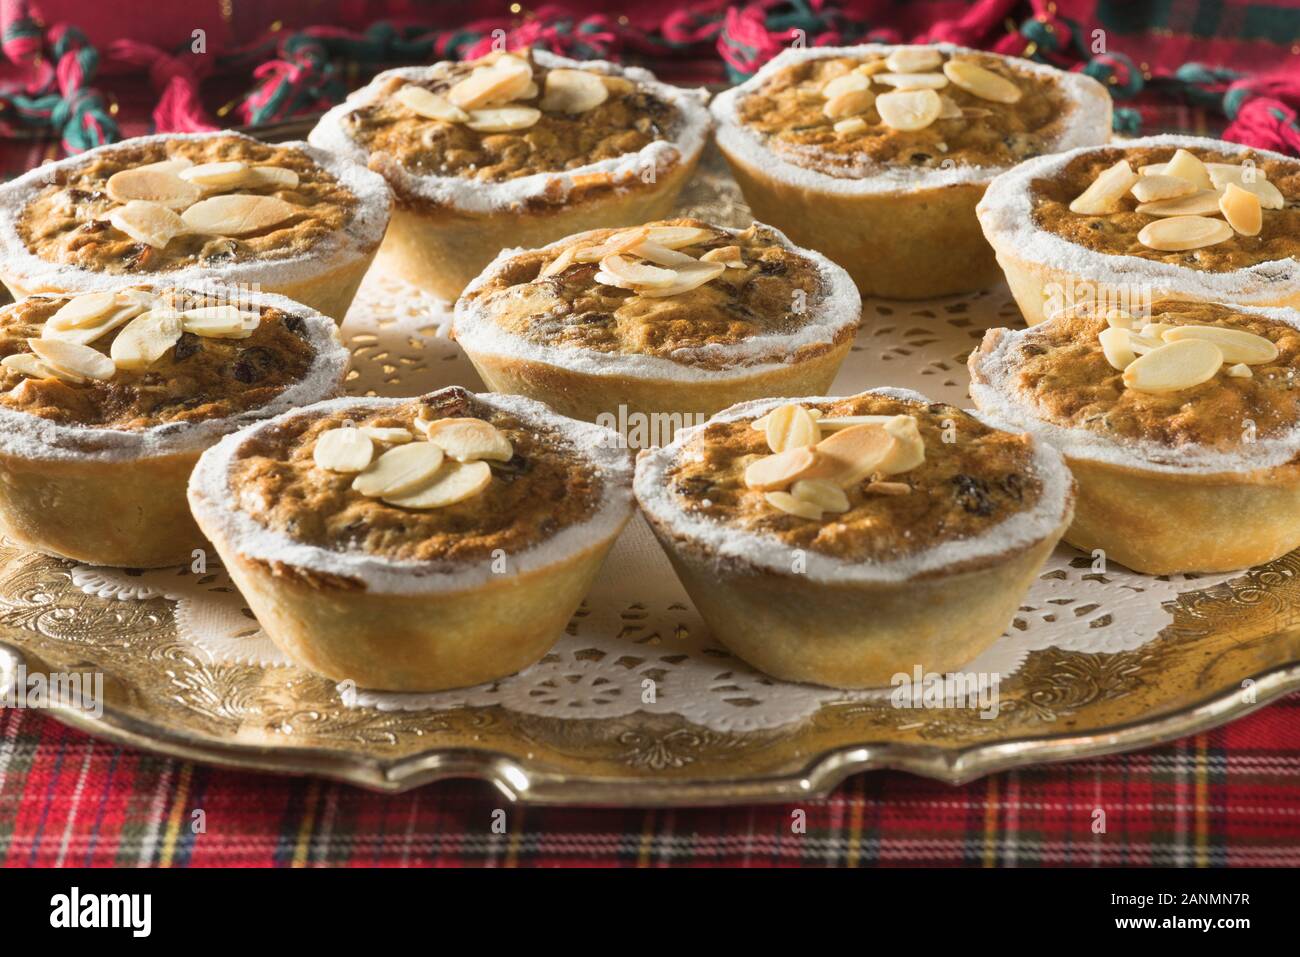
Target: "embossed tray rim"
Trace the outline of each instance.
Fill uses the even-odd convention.
[[[102,739],[175,758],[239,770],[324,777],[379,792],[398,793],[443,780],[470,779],[490,784],[508,801],[527,804],[662,807],[786,802],[801,798],[825,796],[851,775],[872,770],[901,770],[957,786],[1007,769],[1077,760],[1158,745],[1215,727],[1249,714],[1300,688],[1300,662],[1290,662],[1253,675],[1255,701],[1247,701],[1239,688],[1211,696],[1181,710],[1089,732],[1031,736],[952,749],[884,741],[839,746],[818,754],[797,773],[762,775],[746,780],[728,780],[580,778],[498,752],[468,748],[434,748],[390,761],[323,747],[277,748],[221,743],[142,722],[105,704],[102,718],[91,718],[74,708],[58,706],[42,709],[62,723]],[[21,663],[31,672],[45,666],[0,636],[0,698],[6,698]]]

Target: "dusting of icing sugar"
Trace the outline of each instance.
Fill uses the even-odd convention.
[[[946,542],[905,558],[854,562],[826,556],[810,549],[804,552],[807,579],[819,582],[865,582],[896,583],[976,560],[993,558],[1030,547],[1060,531],[1073,514],[1074,482],[1060,453],[1048,444],[1034,440],[1032,467],[1043,488],[1035,507],[1015,514],[974,537]],[[685,539],[721,565],[739,561],[780,575],[790,574],[792,548],[776,536],[753,532],[684,510],[672,492],[666,474],[694,437],[711,423],[753,419],[787,402],[808,405],[845,400],[844,396],[764,399],[741,403],[724,410],[705,423],[679,431],[670,445],[642,452],[638,458],[634,489],[641,507],[654,523],[680,539]],[[927,404],[931,400],[912,390],[883,387],[860,392]],[[997,427],[978,413],[970,413],[985,424]]]
[[[819,253],[794,245],[781,231],[757,222],[753,224],[772,230],[782,246],[814,263],[820,278],[820,289],[807,303],[807,321],[794,332],[753,336],[734,344],[715,343],[676,351],[673,358],[608,352],[578,347],[554,347],[538,344],[504,329],[487,315],[480,301],[468,301],[467,295],[494,279],[509,260],[527,250],[504,249],[479,277],[471,282],[455,305],[453,329],[457,341],[471,352],[517,358],[554,366],[562,362],[564,368],[595,376],[628,377],[689,382],[713,382],[753,377],[799,359],[796,351],[805,346],[834,342],[843,330],[856,328],[860,321],[861,297],[848,272]],[[692,357],[723,365],[723,369],[690,364]],[[572,236],[542,247],[545,251],[573,241]],[[744,230],[712,227],[736,236]]]
[[[285,258],[256,259],[223,263],[202,263],[134,277],[48,261],[31,253],[17,231],[18,219],[31,200],[64,170],[74,169],[103,154],[149,144],[227,137],[261,142],[231,130],[188,134],[170,133],[128,139],[38,167],[0,187],[0,254],[5,274],[20,277],[25,289],[74,289],[83,292],[115,288],[130,280],[183,287],[210,280],[252,286],[277,287],[304,281],[374,253],[387,228],[393,197],[382,177],[362,166],[300,141],[278,143],[274,146],[300,150],[348,189],[357,199],[355,210],[344,228],[318,241],[298,255]]]
[[[30,413],[0,407],[0,454],[33,461],[128,461],[201,451],[224,435],[258,421],[339,393],[348,368],[351,355],[340,341],[336,322],[307,307],[280,295],[265,293],[241,293],[241,308],[268,307],[302,319],[307,338],[315,353],[304,378],[290,384],[266,405],[233,415],[197,422],[172,422],[137,430],[113,429],[60,424]],[[186,289],[201,291],[204,284],[181,287],[171,283],[118,282],[120,288]],[[30,298],[63,298],[58,295],[38,294]]]
[[[533,59],[546,69],[571,68],[627,78],[676,108],[679,117],[673,140],[657,140],[634,152],[563,171],[543,172],[497,183],[485,183],[464,177],[413,173],[394,161],[382,164],[398,196],[417,198],[471,212],[488,212],[511,209],[538,197],[567,196],[574,186],[574,178],[597,173],[608,173],[617,181],[641,184],[641,176],[652,166],[659,175],[679,163],[691,163],[702,152],[712,123],[705,105],[709,96],[705,90],[687,90],[659,82],[649,71],[598,60],[577,61],[535,49]],[[371,160],[369,153],[350,136],[342,120],[349,114],[378,100],[385,82],[393,77],[415,82],[426,80],[434,66],[401,67],[378,74],[368,86],[351,94],[345,102],[327,112],[309,135],[309,142],[365,165]]]
[[[446,563],[397,560],[369,555],[359,550],[333,550],[303,543],[260,523],[238,507],[239,497],[229,482],[235,454],[247,440],[286,422],[304,417],[317,418],[348,409],[365,413],[411,405],[421,397],[387,398],[342,397],[295,410],[225,438],[202,455],[189,481],[189,502],[201,525],[246,558],[301,568],[321,575],[336,576],[361,582],[370,594],[410,595],[477,588],[501,577],[492,570],[492,562]],[[530,574],[605,543],[617,535],[633,513],[631,456],[613,430],[559,416],[541,403],[518,396],[477,393],[477,401],[518,418],[523,423],[556,430],[570,442],[574,450],[601,479],[603,492],[600,503],[589,517],[557,532],[549,539],[511,556],[509,566],[516,575]],[[443,389],[429,395],[434,398],[450,390]]]
[[[801,188],[822,192],[853,195],[903,193],[963,184],[985,185],[1009,167],[956,164],[946,169],[926,169],[874,163],[861,169],[858,177],[838,177],[788,162],[768,148],[763,137],[741,122],[738,111],[739,101],[759,90],[773,74],[791,65],[808,60],[841,57],[885,56],[898,49],[937,49],[945,54],[994,54],[944,43],[925,47],[867,44],[858,46],[787,49],[768,62],[751,79],[715,97],[710,107],[717,125],[717,140],[723,151],[779,181]],[[1066,73],[1048,66],[1005,56],[1021,71],[1058,81],[1074,108],[1064,118],[1061,130],[1047,148],[1057,151],[1105,142],[1110,134],[1111,98],[1099,82],[1081,73]]]
[[[1209,272],[1171,263],[1093,251],[1044,229],[1035,222],[1033,181],[1057,176],[1075,157],[1106,149],[1178,148],[1207,150],[1230,155],[1251,155],[1296,164],[1296,159],[1274,152],[1207,138],[1176,135],[1160,135],[1099,146],[1085,147],[1029,160],[994,180],[976,209],[988,241],[1019,259],[1081,277],[1094,284],[1131,286],[1146,283],[1155,291],[1208,301],[1253,302],[1274,302],[1300,294],[1300,263],[1293,259],[1266,262],[1226,272]]]
[[[1050,320],[1023,330],[1001,330],[1001,336],[990,351],[977,350],[972,357],[972,379],[970,394],[988,422],[1012,431],[1029,431],[1071,458],[1171,474],[1240,473],[1287,464],[1300,453],[1300,422],[1279,435],[1256,439],[1230,451],[1189,443],[1176,446],[1107,435],[1081,428],[1063,426],[1041,419],[1029,394],[1013,384],[1016,346],[1035,337],[1057,320]],[[1253,315],[1300,329],[1300,313],[1285,309],[1233,306],[1234,310],[1246,315]]]

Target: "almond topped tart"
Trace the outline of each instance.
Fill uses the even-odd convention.
[[[717,141],[755,216],[784,230],[794,241],[818,250],[848,269],[864,294],[913,299],[977,290],[997,281],[997,267],[973,212],[991,179],[1029,157],[1108,141],[1111,123],[1111,100],[1103,86],[1089,77],[1014,58],[952,46],[871,46],[789,49],[776,56],[751,79],[714,99],[711,109],[718,126]]]
[[[32,170],[0,188],[0,278],[17,299],[36,292],[93,292],[136,281],[184,286],[215,279],[286,296],[341,321],[381,241],[388,222],[392,197],[381,177],[363,167],[302,143],[267,144],[234,132],[145,136],[101,147]]]
[[[1027,430],[1062,451],[1080,486],[1075,519],[1064,539],[1082,550],[1103,549],[1108,558],[1146,574],[1229,571],[1271,561],[1300,545],[1300,317],[1292,310],[1265,309],[1178,299],[1155,300],[1149,319],[1139,320],[1119,310],[1075,309],[1026,330],[991,329],[969,360],[972,399],[986,417],[1009,428]]]
[[[521,50],[513,53],[496,52],[477,60],[388,70],[323,117],[309,138],[313,143],[366,164],[383,174],[396,194],[397,208],[379,257],[386,269],[450,301],[505,247],[536,247],[586,229],[634,224],[667,216],[697,163],[711,126],[703,91],[688,91],[658,82],[648,71],[599,61],[573,61],[541,51]]]
[[[633,510],[631,458],[610,430],[558,416],[540,404],[517,396],[477,395],[453,386],[416,398],[343,398],[294,411],[234,435],[204,454],[191,479],[189,493],[193,513],[267,634],[295,663],[337,680],[352,679],[362,687],[400,691],[431,691],[471,685],[505,676],[536,662],[558,639]]]
[[[199,453],[225,435],[261,418],[339,394],[349,362],[332,320],[284,297],[267,294],[242,295],[234,304],[216,289],[120,285],[117,289],[74,296],[37,294],[0,310],[0,532],[26,547],[92,564],[148,568],[188,562],[204,541],[189,513],[184,490]]]
[[[861,299],[847,272],[817,253],[794,246],[778,231],[758,223],[740,231],[689,219],[673,219],[622,230],[596,230],[569,237],[534,251],[505,250],[456,303],[453,333],[491,390],[534,397],[564,414],[591,421],[624,408],[634,414],[710,414],[742,400],[771,395],[798,395],[827,390],[850,347],[860,319]]]
[[[1100,298],[1089,291],[1098,289],[1108,301],[1131,307],[1138,296],[1166,295],[1211,302],[1233,302],[1247,305],[1300,307],[1300,160],[1217,140],[1180,136],[1157,136],[1034,159],[997,178],[978,207],[980,220],[1026,321],[1033,325],[1074,299]]]
[[[882,388],[847,397],[764,400],[739,404],[638,458],[634,492],[692,600],[717,638],[746,661],[777,678],[848,688],[887,686],[894,675],[920,667],[945,673],[970,661],[1002,635],[1034,577],[1072,519],[1074,484],[1059,452],[1027,435],[1001,431],[954,407],[932,402],[912,391]]]

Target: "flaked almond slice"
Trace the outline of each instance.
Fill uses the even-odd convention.
[[[769,419],[770,413],[769,413],[751,421],[751,428],[757,431],[765,432]],[[810,416],[819,423],[822,419],[823,414],[820,409],[813,408],[807,410]]]
[[[1278,347],[1269,339],[1244,330],[1204,325],[1180,325],[1164,330],[1162,337],[1165,342],[1173,342],[1191,339],[1197,339],[1212,342],[1221,352],[1224,362],[1230,363],[1261,364],[1275,360],[1279,354]]]
[[[76,328],[94,325],[104,317],[117,308],[118,303],[114,292],[99,292],[76,296],[70,299],[46,320],[46,325],[64,329]]]
[[[1120,160],[1102,172],[1085,191],[1073,200],[1069,206],[1070,211],[1082,215],[1101,215],[1115,212],[1120,208],[1119,201],[1138,181],[1138,177],[1126,160]]]
[[[538,105],[543,111],[573,114],[584,113],[601,105],[607,100],[609,93],[608,89],[599,76],[583,70],[565,69],[555,69],[548,72],[545,79],[545,94]]]
[[[188,182],[209,189],[222,189],[237,186],[244,178],[248,169],[244,163],[236,161],[220,161],[201,164],[189,167],[179,172],[178,176]]]
[[[890,70],[886,58],[873,58],[865,61],[854,68],[853,72],[865,76],[870,77],[882,72]]]
[[[53,325],[48,321],[43,325],[41,339],[56,339],[88,345],[129,321],[143,310],[135,305],[117,306],[93,324],[74,327],[62,327]]]
[[[56,372],[41,362],[39,358],[32,353],[16,353],[0,359],[0,366],[22,375],[34,378],[58,378]]]
[[[1253,372],[1248,364],[1242,363],[1238,363],[1233,365],[1226,370],[1226,376],[1237,378],[1249,378],[1253,377]]]
[[[476,68],[469,76],[455,84],[448,90],[447,99],[455,106],[463,110],[472,112],[492,102],[504,102],[513,99],[524,91],[532,80],[531,67],[518,58],[501,59],[491,66]]]
[[[745,484],[749,488],[761,491],[784,489],[801,478],[820,462],[812,448],[801,446],[757,459],[747,466],[744,475]]]
[[[1120,309],[1111,309],[1105,313],[1105,319],[1109,327],[1129,330],[1133,329],[1137,321],[1131,314],[1124,310]]]
[[[146,368],[172,348],[183,332],[182,320],[179,314],[168,310],[151,310],[136,317],[121,330],[111,345],[110,354],[113,362],[120,368],[135,370]]]
[[[982,99],[1001,103],[1012,104],[1021,100],[1022,92],[1018,86],[1010,80],[967,60],[949,60],[943,64],[943,72],[953,84]]]
[[[769,448],[774,452],[782,452],[788,449],[815,445],[821,439],[817,423],[803,406],[791,403],[780,406],[767,415],[766,437]]]
[[[1187,196],[1137,205],[1136,210],[1140,214],[1162,217],[1190,215],[1213,215],[1219,213],[1219,204],[1220,192],[1216,190],[1200,190]]]
[[[1199,189],[1210,189],[1214,187],[1208,171],[1205,165],[1197,156],[1185,149],[1179,148],[1165,167],[1162,175],[1181,178],[1192,183]]]
[[[1128,329],[1117,327],[1109,327],[1101,331],[1098,338],[1102,348],[1103,354],[1110,365],[1118,371],[1123,371],[1138,358],[1131,345],[1131,336]]]
[[[792,484],[790,492],[795,498],[816,506],[823,511],[838,514],[848,511],[850,505],[847,495],[839,486],[823,480],[800,480]]]
[[[414,439],[414,435],[408,429],[396,427],[360,426],[361,430],[374,441],[386,444],[401,445],[409,443]]]
[[[896,441],[877,469],[887,475],[894,475],[909,471],[923,464],[925,457],[925,448],[915,416],[898,414],[882,425],[884,429]]]
[[[923,73],[884,73],[878,74],[873,78],[875,82],[902,90],[927,89],[937,90],[948,86],[949,80],[944,74],[935,72]]]
[[[786,491],[767,491],[764,496],[768,504],[783,512],[802,518],[812,520],[821,520],[823,511],[819,506],[804,500],[798,499]]]
[[[833,129],[836,133],[846,135],[853,135],[862,132],[868,128],[868,124],[859,116],[854,116],[846,119],[840,120],[833,124]]]
[[[602,270],[598,270],[593,277],[594,281],[599,284],[629,290],[634,290],[633,286]]]
[[[597,262],[606,257],[628,251],[650,237],[650,230],[644,226],[634,229],[620,231],[609,236],[600,244],[581,248],[575,254],[576,261],[584,263]],[[668,245],[657,239],[660,245]]]
[[[1152,202],[1186,196],[1196,192],[1198,188],[1189,181],[1178,177],[1163,175],[1150,175],[1140,177],[1131,189],[1134,197],[1143,203]]]
[[[370,465],[374,452],[374,444],[371,438],[359,429],[351,427],[341,427],[323,431],[318,435],[313,450],[313,461],[317,467],[330,471],[345,473],[360,473]]]
[[[1233,230],[1225,221],[1202,216],[1175,216],[1154,221],[1144,226],[1138,233],[1138,241],[1149,248],[1165,251],[1182,251],[1208,247],[1232,238]]]
[[[284,223],[299,214],[300,208],[277,197],[249,194],[229,194],[204,199],[185,210],[181,218],[188,229],[201,235],[222,236],[241,236],[266,230]]]
[[[940,120],[961,119],[965,115],[962,108],[953,100],[949,97],[941,94],[940,96],[941,110],[939,116]]]
[[[829,101],[850,92],[861,91],[868,91],[871,86],[871,78],[855,72],[836,77],[829,81],[821,90],[822,96]]]
[[[673,284],[667,287],[653,287],[637,286],[638,291],[643,297],[660,298],[681,294],[690,291],[711,281],[724,273],[727,268],[721,263],[697,261],[696,264],[678,267],[674,270],[677,278]]]
[[[122,169],[107,180],[106,191],[110,199],[118,203],[125,204],[135,200],[140,200],[158,203],[174,210],[184,209],[200,198],[202,191],[198,186],[183,179],[174,172],[152,168]]]
[[[1191,338],[1167,343],[1138,358],[1123,371],[1123,379],[1126,386],[1137,391],[1158,394],[1184,390],[1210,380],[1223,365],[1223,355],[1217,346],[1208,340]]]
[[[110,224],[137,242],[159,249],[164,248],[172,238],[186,231],[186,224],[172,209],[157,203],[139,200],[133,200],[113,210],[109,218]]]
[[[647,228],[646,239],[659,245],[671,249],[679,249],[705,242],[712,240],[716,234],[715,230],[686,226],[652,226]]]
[[[736,245],[729,245],[710,250],[700,256],[700,261],[721,263],[730,268],[746,268],[741,249]]]
[[[250,321],[260,322],[260,316],[255,313],[246,313],[232,306],[210,306],[185,311],[181,315],[183,331],[204,337],[223,338],[244,338],[249,331],[246,327]]]
[[[1139,172],[1141,176],[1158,175],[1164,175],[1167,165],[1166,163],[1157,163],[1144,165],[1139,167]]]
[[[1258,196],[1234,183],[1228,183],[1219,201],[1219,206],[1228,224],[1239,234],[1247,236],[1257,236],[1262,228],[1262,207]]]
[[[1221,189],[1229,183],[1235,183],[1240,185],[1244,182],[1256,182],[1267,178],[1265,172],[1253,163],[1245,164],[1233,164],[1213,162],[1206,162],[1205,166],[1214,187]]]
[[[535,108],[526,106],[504,106],[471,110],[465,126],[478,132],[493,133],[509,132],[529,128],[536,124],[541,118],[541,111]]]
[[[893,50],[886,58],[884,62],[888,69],[896,73],[911,73],[926,72],[939,69],[943,61],[942,55],[939,51],[929,47],[904,47]]]
[[[186,157],[178,155],[158,162],[143,165],[135,168],[141,170],[155,170],[175,174],[196,164]]]
[[[558,256],[539,271],[538,278],[547,278],[560,274],[574,263],[576,254],[580,249],[576,246],[568,246]]]
[[[1158,344],[1164,341],[1165,333],[1178,327],[1174,324],[1154,321],[1133,327],[1132,334],[1152,341]]]
[[[672,268],[689,265],[698,261],[694,257],[651,241],[647,240],[631,248],[628,252],[657,265]]]
[[[481,460],[507,461],[513,457],[513,448],[508,438],[488,422],[474,418],[449,418],[431,421],[424,432],[429,441],[441,447],[449,457],[459,462],[465,462]]]
[[[823,108],[823,114],[832,121],[857,116],[868,111],[875,101],[875,96],[870,90],[852,90],[837,95],[827,100]]]
[[[105,381],[112,378],[116,370],[114,361],[99,351],[79,343],[57,340],[32,338],[27,340],[28,346],[43,364],[56,372],[63,372],[79,378]]]
[[[363,495],[374,497],[404,495],[427,483],[439,470],[443,464],[445,456],[442,448],[430,442],[418,442],[392,448],[382,454],[354,479],[351,488]]]
[[[897,91],[882,94],[876,98],[875,105],[883,123],[891,128],[902,131],[916,131],[930,126],[943,110],[938,94],[934,90],[919,90]]]
[[[674,270],[635,262],[622,255],[615,255],[604,257],[600,262],[600,270],[635,288],[667,288],[678,282],[678,273]]]
[[[298,187],[300,179],[296,171],[285,167],[270,165],[252,167],[248,169],[243,185],[252,188],[262,188],[290,190]]]
[[[897,440],[882,425],[864,424],[834,432],[814,447],[817,462],[797,478],[826,480],[843,487],[854,485],[878,470],[894,450]]]
[[[1237,185],[1243,190],[1257,196],[1263,209],[1274,210],[1282,209],[1285,205],[1285,198],[1279,189],[1272,183],[1261,177],[1252,181],[1244,180]]]
[[[444,97],[416,84],[408,83],[400,88],[394,96],[395,100],[418,116],[449,123],[463,123],[469,119],[469,114]]]
[[[491,481],[491,468],[483,461],[465,462],[445,461],[434,477],[422,485],[402,494],[383,496],[382,500],[394,506],[411,509],[429,509],[449,506],[478,495]]]
[[[897,496],[910,493],[911,487],[907,482],[872,481],[864,487],[864,492],[874,495]]]

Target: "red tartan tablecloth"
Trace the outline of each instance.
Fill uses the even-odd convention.
[[[0,866],[559,866],[853,866],[886,865],[1027,866],[1039,865],[1298,866],[1300,857],[1300,695],[1293,695],[1229,726],[1165,746],[1125,755],[1001,774],[957,788],[891,771],[853,776],[828,799],[769,806],[665,810],[573,809],[510,806],[489,786],[449,781],[397,796],[377,795],[340,783],[231,772],[174,761],[102,743],[31,711],[0,712]],[[195,809],[203,810],[207,833],[193,834],[189,825]],[[806,834],[792,834],[792,811],[806,811]],[[506,810],[507,833],[492,833],[492,813]],[[1093,833],[1092,822],[1097,808],[1106,811],[1106,834]]]

